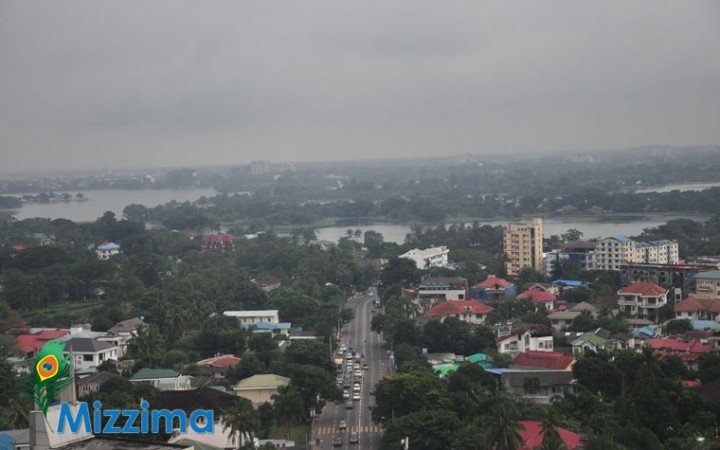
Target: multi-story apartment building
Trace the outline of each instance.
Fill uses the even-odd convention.
[[[517,276],[523,268],[529,267],[541,273],[544,273],[543,253],[542,249],[543,239],[542,218],[535,218],[532,223],[509,223],[503,235],[504,252],[506,257],[506,267],[508,275]]]
[[[679,264],[679,251],[677,241],[662,240],[660,241],[642,242],[634,241],[624,236],[614,236],[602,239],[598,242],[595,254],[595,269],[602,270],[620,270],[625,264]]]
[[[695,293],[675,305],[676,317],[681,319],[702,320],[720,320],[720,270],[713,270],[705,272],[699,273],[695,277]]]

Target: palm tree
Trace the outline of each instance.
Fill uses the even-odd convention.
[[[496,450],[518,450],[521,444],[522,440],[518,430],[520,425],[513,410],[508,409],[504,403],[501,403],[494,411],[492,415],[484,416],[485,420],[485,433],[481,436],[482,442],[481,448],[488,448]]]
[[[243,439],[238,439],[237,448],[241,448],[242,442],[254,444],[254,435],[260,430],[260,417],[258,411],[255,410],[250,400],[243,397],[239,397],[237,403],[225,412],[223,419],[223,433],[229,428],[231,436],[231,442],[235,445],[238,433]]]
[[[285,431],[286,439],[289,439],[290,424],[294,422],[297,422],[303,418],[304,414],[304,402],[298,391],[292,386],[288,385],[279,389],[277,394],[272,395],[272,399],[274,403],[274,411],[277,422],[285,425]]]

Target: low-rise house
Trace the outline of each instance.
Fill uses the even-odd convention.
[[[423,269],[435,267],[446,267],[448,264],[448,259],[449,251],[447,247],[443,246],[433,247],[425,249],[412,249],[398,257],[412,260],[418,269]]]
[[[124,356],[127,350],[128,342],[137,335],[140,328],[145,325],[142,319],[143,318],[135,317],[117,323],[106,332],[105,336],[98,337],[97,340],[111,343],[118,347],[118,357]]]
[[[543,424],[539,421],[521,421],[518,429],[522,442],[518,450],[537,450],[542,446],[545,435],[543,429]],[[578,450],[583,448],[582,437],[578,434],[570,430],[560,427],[556,427],[557,432],[562,440],[564,445],[567,450]]]
[[[216,356],[199,361],[196,364],[209,370],[213,377],[218,378],[224,378],[230,367],[231,367],[240,363],[241,359],[231,354],[225,354]]]
[[[58,339],[69,334],[69,330],[65,329],[44,329],[31,329],[29,333],[25,334],[21,334],[17,336],[18,345],[21,351],[28,357],[34,357],[37,353],[48,341]]]
[[[517,287],[513,284],[502,278],[499,278],[494,275],[489,275],[486,279],[475,285],[471,290],[471,298],[480,300],[484,303],[493,305],[500,304],[517,295]]]
[[[557,311],[553,312],[548,315],[548,319],[550,320],[552,328],[557,331],[561,331],[566,328],[572,325],[573,321],[583,313],[576,311],[571,311]]]
[[[211,234],[202,236],[201,241],[201,248],[204,250],[210,250],[222,252],[228,252],[235,251],[235,239],[233,235],[229,234],[224,234]]]
[[[226,311],[223,313],[225,316],[234,317],[242,324],[256,324],[265,322],[266,323],[279,323],[279,314],[278,310],[249,310],[245,311]]]
[[[717,321],[718,317],[720,314],[720,300],[712,299],[702,299],[695,296],[689,296],[675,305],[674,310],[678,319],[701,320],[706,320]]]
[[[539,305],[543,305],[546,310],[551,311],[554,309],[554,303],[556,299],[556,296],[547,292],[538,290],[527,290],[517,296],[518,300],[531,300],[535,304]]]
[[[288,334],[292,327],[292,324],[288,322],[273,323],[267,322],[259,322],[257,323],[245,323],[241,324],[242,328],[247,330],[251,330],[252,333],[270,333],[274,335]]]
[[[510,369],[527,369],[550,370],[571,370],[575,362],[575,358],[571,355],[555,352],[533,351],[528,351],[523,353],[519,353],[510,365]]]
[[[621,311],[625,312],[634,317],[646,318],[656,323],[659,318],[659,309],[667,304],[667,298],[668,290],[652,283],[642,281],[640,282],[635,282],[624,288],[618,291],[618,306]]]
[[[226,449],[244,447],[247,443],[240,432],[236,432],[234,441],[229,429],[224,428],[224,417],[229,409],[234,407],[237,402],[237,396],[209,387],[201,387],[197,389],[182,391],[168,391],[160,392],[146,399],[153,410],[174,410],[178,409],[185,412],[188,416],[195,410],[213,410],[214,425],[212,433],[196,433],[189,426],[186,432],[174,431],[167,443],[178,443],[192,441],[198,449],[204,447]]]
[[[108,381],[119,377],[119,375],[109,372],[101,371],[94,374],[80,378],[76,377],[75,384],[78,398],[87,396],[98,391],[103,384]]]
[[[498,352],[513,355],[513,356],[528,351],[532,351],[553,352],[553,330],[546,326],[539,324],[530,324],[514,330],[497,338]]]
[[[91,338],[83,338],[79,337],[70,339],[66,342],[64,354],[69,354],[73,363],[75,372],[94,372],[99,365],[108,360],[118,360],[118,348],[113,344],[96,340]]]
[[[108,260],[112,257],[120,253],[121,249],[120,245],[116,244],[117,243],[105,241],[100,245],[96,249],[96,253],[99,259],[104,260]]]
[[[487,372],[497,378],[500,384],[519,397],[541,404],[550,404],[555,400],[569,394],[574,396],[577,392],[577,384],[574,378],[572,371],[564,370],[525,370],[503,369],[489,368]]]
[[[177,391],[188,390],[192,387],[190,377],[182,375],[171,369],[158,369],[142,368],[129,379],[134,383],[147,383],[162,391]]]
[[[593,331],[585,333],[571,342],[573,354],[581,354],[587,351],[597,352],[612,349],[614,344],[610,340],[611,333],[607,330],[600,328]]]
[[[525,290],[536,290],[540,291],[547,292],[556,296],[560,295],[560,290],[559,286],[554,285],[550,283],[544,283],[537,282],[533,283],[526,283],[524,287]]]
[[[649,339],[646,344],[653,349],[653,354],[658,357],[677,356],[681,358],[690,368],[697,369],[696,361],[699,356],[713,351],[713,347],[694,339],[686,340],[667,338],[665,339]]]
[[[273,290],[281,287],[281,283],[280,279],[270,275],[264,275],[255,278],[251,280],[252,282],[265,292],[270,292]]]
[[[570,308],[570,311],[581,312],[579,313],[585,312],[589,313],[591,316],[596,317],[597,315],[597,308],[593,305],[587,302],[583,302],[576,304]]]
[[[477,324],[484,324],[489,313],[493,311],[493,307],[483,304],[476,300],[449,300],[438,304],[433,307],[422,316],[427,319],[434,319],[442,321],[449,317],[454,317],[462,321]]]
[[[467,283],[467,279],[459,277],[428,277],[421,282],[418,288],[418,298],[421,305],[425,310],[441,302],[448,300],[466,300],[468,296],[467,291],[468,287]]]
[[[272,374],[260,374],[241,380],[233,389],[237,395],[249,399],[256,406],[266,402],[273,403],[272,396],[278,393],[279,389],[288,385],[292,381],[288,378]]]

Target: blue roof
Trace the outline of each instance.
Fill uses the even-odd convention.
[[[253,327],[258,330],[267,330],[271,331],[278,330],[289,330],[291,327],[291,323],[286,322],[280,323],[258,322],[260,323],[248,324],[242,324],[243,328],[247,329]]]
[[[584,285],[584,282],[579,280],[559,279],[554,281],[553,280],[552,284],[560,284],[566,286],[578,287]]]
[[[502,374],[511,369],[503,368],[486,368],[485,371],[490,374],[494,376],[501,376]]]
[[[100,250],[119,250],[120,248],[121,247],[117,244],[112,242],[108,242],[100,245],[97,248]]]
[[[643,334],[652,337],[654,336],[655,332],[652,328],[648,326],[645,326],[635,330],[634,333],[637,337],[638,335]]]
[[[610,238],[617,240],[621,242],[628,242],[632,240],[628,238],[629,237],[619,235],[621,236],[613,236]]]
[[[707,329],[716,330],[720,329],[720,325],[718,322],[711,320],[692,320],[691,323],[694,330],[703,330]]]

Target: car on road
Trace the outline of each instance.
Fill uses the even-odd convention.
[[[347,424],[345,420],[341,420],[338,425],[338,430],[343,430],[347,429]]]
[[[346,389],[343,393],[343,399],[350,399],[350,392],[347,390]]]
[[[361,398],[361,396],[359,392],[357,392],[353,394],[353,401],[359,401]]]
[[[359,442],[359,434],[355,433],[351,433],[348,437],[348,443],[351,444],[358,444]]]
[[[353,409],[354,407],[353,401],[351,400],[349,400],[345,402],[345,408],[348,409]]]
[[[349,379],[346,378],[343,382],[343,388],[345,389],[349,389],[351,387],[351,383]]]
[[[361,391],[361,387],[358,383],[358,385],[354,385],[353,388],[353,392],[355,392],[356,393]]]
[[[332,446],[335,447],[342,447],[343,445],[343,441],[342,437],[338,436],[336,436],[333,440]]]
[[[362,367],[364,371],[365,370],[369,370],[369,365],[367,363],[363,363]]]
[[[362,378],[362,371],[358,369],[358,370],[355,371],[354,376],[360,378]]]

